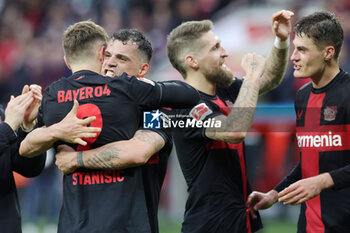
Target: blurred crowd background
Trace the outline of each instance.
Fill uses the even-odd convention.
[[[147,77],[154,80],[181,79],[180,75],[171,66],[166,55],[166,35],[182,21],[208,19],[214,20],[216,34],[221,38],[223,47],[227,49],[230,56],[227,60],[227,64],[239,78],[244,75],[240,67],[240,60],[246,52],[255,52],[267,56],[274,40],[270,26],[272,13],[281,9],[287,9],[295,12],[294,21],[311,12],[324,9],[332,11],[339,16],[344,30],[345,40],[340,60],[340,67],[346,71],[350,71],[350,23],[350,0],[189,0],[39,0],[0,0],[0,104],[5,106],[11,95],[19,95],[24,84],[36,83],[44,88],[61,77],[69,76],[70,72],[64,64],[61,37],[67,26],[81,20],[91,19],[105,28],[109,35],[121,28],[135,28],[144,31],[153,44],[154,52],[151,64],[151,72]],[[292,67],[290,63],[283,83],[275,90],[261,97],[252,130],[246,141],[248,157],[249,178],[254,189],[266,191],[274,187],[288,172],[298,159],[295,153],[293,100],[296,90],[308,80],[294,80],[292,73]],[[62,176],[55,166],[53,156],[49,156],[45,170],[42,175],[34,179],[25,179],[17,176],[24,226],[24,233],[39,232],[55,232],[61,200],[61,182]],[[168,174],[164,184],[160,208],[160,219],[163,233],[167,233],[167,227],[164,223],[174,223],[177,229],[182,218],[186,199],[186,186],[174,152],[169,162]],[[263,213],[263,219],[283,219],[295,224],[299,207],[285,207],[277,206]],[[266,229],[260,232],[270,233]]]

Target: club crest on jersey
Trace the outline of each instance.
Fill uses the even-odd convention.
[[[327,106],[326,108],[325,106],[324,113],[324,120],[327,121],[332,121],[336,119],[337,111],[337,107],[335,106]]]
[[[206,117],[212,113],[212,112],[209,108],[205,103],[200,103],[202,104],[197,105],[191,110],[190,115],[191,116],[197,120],[204,120],[205,118]]]

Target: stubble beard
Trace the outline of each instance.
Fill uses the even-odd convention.
[[[227,87],[231,85],[233,80],[233,75],[232,71],[228,69],[224,69],[223,67],[218,67],[220,68],[217,68],[207,72],[205,75],[206,79],[211,82],[216,84],[217,87],[221,87],[222,88]]]

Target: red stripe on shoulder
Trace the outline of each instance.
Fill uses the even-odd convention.
[[[79,80],[85,77],[85,75],[83,75],[79,77],[74,79],[75,80]]]

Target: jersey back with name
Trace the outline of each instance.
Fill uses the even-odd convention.
[[[102,76],[90,71],[80,71],[67,78],[60,79],[45,90],[42,106],[40,112],[44,124],[48,126],[62,120],[72,107],[74,98],[79,101],[78,118],[83,118],[95,115],[96,119],[90,126],[103,128],[97,138],[87,139],[88,146],[74,146],[78,150],[86,150],[104,145],[111,142],[130,139],[139,127],[143,109],[147,109],[158,104],[160,96],[158,86],[151,83],[140,81],[134,77],[128,77],[125,73],[120,77],[111,78]],[[60,215],[58,232],[137,232],[151,232],[146,207],[143,185],[142,168],[130,168],[128,169],[110,171],[79,169],[73,173],[64,176],[63,204]]]

